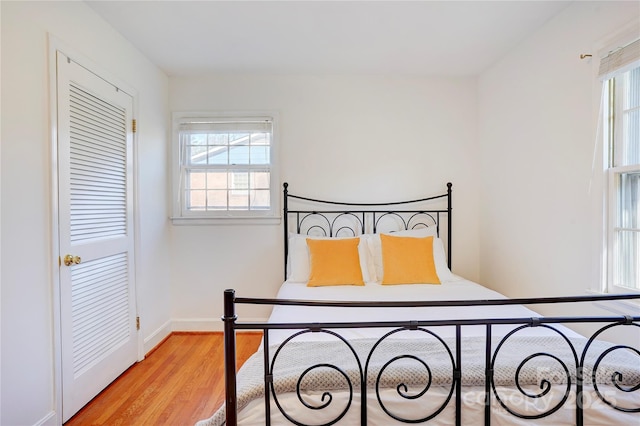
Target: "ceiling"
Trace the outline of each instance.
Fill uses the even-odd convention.
[[[363,74],[408,75],[477,75],[504,55],[572,2],[567,1],[271,1],[91,1],[87,4],[152,61],[169,75],[184,76],[212,73]]]

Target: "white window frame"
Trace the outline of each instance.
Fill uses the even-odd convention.
[[[614,85],[614,93],[611,93],[610,80],[616,76],[622,75],[625,71],[640,66],[640,62],[636,61],[632,64],[608,73],[602,70],[602,60],[600,73],[603,84],[603,104],[604,108],[602,112],[604,157],[605,177],[606,181],[604,198],[606,215],[605,259],[604,290],[609,293],[635,293],[640,292],[640,288],[634,288],[617,285],[614,281],[615,255],[618,207],[620,190],[619,185],[621,175],[630,172],[640,172],[640,164],[617,166],[614,157],[617,153],[612,150],[612,145],[617,142],[611,139],[621,137],[622,132],[615,129],[623,129],[622,118],[622,92],[619,85]],[[611,106],[616,113],[613,118],[609,117]],[[608,53],[610,57],[612,48],[600,57],[605,58]],[[618,46],[623,46],[627,43],[619,43]],[[614,131],[612,136],[612,126]]]
[[[637,164],[632,166],[626,166],[612,167],[607,170],[608,186],[607,192],[608,214],[607,245],[607,272],[606,276],[607,282],[607,291],[610,293],[632,293],[636,292],[640,293],[640,288],[634,288],[617,285],[614,281],[615,255],[615,243],[617,226],[616,221],[618,200],[620,175],[631,172],[640,172],[640,168]]]
[[[172,113],[173,132],[172,139],[172,215],[171,220],[174,225],[237,225],[260,224],[279,224],[281,219],[280,210],[280,203],[278,155],[278,148],[279,134],[278,130],[279,114],[274,111],[231,111],[227,112],[195,111],[181,111]],[[249,119],[271,120],[272,125],[272,135],[270,145],[270,163],[266,165],[270,173],[270,210],[232,210],[210,211],[192,211],[186,208],[184,169],[183,156],[180,138],[180,127],[181,123],[192,121],[216,121],[223,120],[243,122]]]

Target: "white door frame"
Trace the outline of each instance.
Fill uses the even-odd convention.
[[[49,103],[50,153],[51,175],[51,280],[52,320],[53,328],[52,332],[53,340],[52,353],[54,370],[54,398],[53,402],[56,420],[56,424],[62,424],[62,353],[60,297],[59,260],[62,255],[59,250],[58,181],[58,173],[57,160],[58,156],[57,125],[57,79],[56,52],[60,51],[75,62],[99,75],[133,97],[133,117],[138,118],[138,92],[133,88],[96,64],[85,56],[52,35],[48,33]],[[133,133],[133,191],[134,251],[138,254],[140,245],[138,187],[138,164],[137,133]],[[143,335],[142,326],[137,335],[138,361],[144,359]],[[134,277],[134,299],[136,306],[136,311],[140,314],[137,292],[135,288],[138,281],[138,262],[135,262],[133,273]]]

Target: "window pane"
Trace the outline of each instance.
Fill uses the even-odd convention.
[[[250,210],[268,210],[270,207],[270,194],[269,190],[251,190],[250,193],[251,203]]]
[[[229,148],[229,164],[249,164],[249,146],[233,146]]]
[[[208,164],[213,164],[217,165],[224,164],[228,164],[228,148],[225,146],[219,146],[211,147],[210,145],[208,153]]]
[[[231,133],[227,136],[229,136],[229,144],[237,145],[240,144],[247,144],[248,146],[250,139],[250,134],[248,133]]]
[[[187,171],[188,187],[190,189],[206,189],[206,173],[202,172],[192,171]]]
[[[241,191],[231,190],[229,193],[229,210],[248,210],[249,208],[248,198],[249,192],[248,190]]]
[[[640,196],[640,172],[633,172],[631,173],[621,173],[619,179],[619,184],[617,226],[621,228],[627,228],[640,229],[640,210],[639,206]]]
[[[208,135],[208,144],[211,145],[227,145],[228,143],[228,134],[226,133],[213,133]]]
[[[616,84],[622,84],[622,124],[620,130],[620,136],[616,143],[615,149],[618,154],[620,166],[640,164],[640,67],[631,70],[616,78]]]
[[[205,134],[190,134],[189,137],[188,144],[193,145],[206,145],[207,141],[207,135]]]
[[[206,190],[189,190],[191,191],[186,191],[187,209],[191,211],[204,210],[206,209]]]
[[[231,183],[230,188],[234,190],[249,190],[249,172],[233,172],[230,174],[230,178]]]
[[[226,170],[221,171],[211,171],[207,172],[207,188],[210,189],[226,190],[228,188],[227,183],[227,178],[228,174]]]
[[[251,164],[270,164],[270,146],[250,146],[250,154]]]
[[[616,232],[614,252],[614,284],[619,286],[640,289],[640,232],[625,230],[620,230]]]
[[[625,76],[626,92],[624,107],[624,109],[629,109],[640,106],[640,66],[627,72]]]
[[[207,146],[194,146],[188,145],[186,148],[186,153],[188,164],[206,164],[207,158]]]
[[[269,189],[270,185],[270,173],[267,171],[262,171],[260,172],[255,172],[251,173],[251,189]]]
[[[622,165],[629,165],[640,164],[640,108],[636,108],[636,109],[625,112],[624,119],[624,127]]]
[[[227,210],[227,190],[208,190],[207,193],[207,210]]]
[[[225,170],[215,171],[209,170],[207,171],[187,171],[188,189],[185,193],[187,209],[191,211],[220,210],[270,210],[270,171],[231,171]]]
[[[252,134],[251,135],[251,145],[269,145],[270,143],[270,135],[267,133],[254,133]]]
[[[614,238],[614,263],[613,267],[614,277],[614,283],[619,286],[635,288],[640,288],[640,210],[639,206],[640,194],[640,172],[630,172],[628,173],[620,173],[619,178],[617,212],[617,220]]]

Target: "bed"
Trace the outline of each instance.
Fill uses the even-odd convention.
[[[224,293],[225,359],[225,405],[197,426],[286,424],[309,425],[481,424],[504,425],[524,424],[547,425],[640,425],[640,317],[632,315],[563,317],[547,318],[535,313],[535,305],[545,303],[582,304],[588,313],[590,302],[640,299],[640,295],[580,296],[514,300],[452,273],[452,184],[440,195],[410,201],[362,204],[328,201],[290,194],[284,183],[284,281],[275,299],[237,297],[232,289]],[[236,374],[235,337],[238,330],[261,330],[265,334],[260,348]],[[267,322],[238,322],[235,306],[241,304],[274,306]],[[631,336],[627,345],[607,342],[608,333],[621,327]],[[584,337],[568,327],[573,323],[594,323],[597,331]]]

